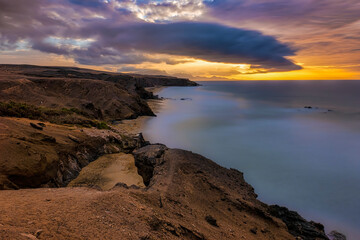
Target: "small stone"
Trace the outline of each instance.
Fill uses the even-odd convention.
[[[38,229],[34,234],[34,235],[37,239],[41,234],[43,231],[42,229]]]
[[[76,137],[74,136],[69,134],[68,137],[69,139],[76,143],[79,143],[81,141]]]
[[[159,201],[159,207],[162,208],[163,208],[162,198],[160,196]]]
[[[127,189],[129,189],[129,186],[128,188],[127,184],[120,182],[116,184],[115,183],[115,187],[119,187]]]
[[[34,123],[30,123],[30,126],[34,128],[39,130],[43,130],[43,127],[39,125]]]
[[[214,227],[219,227],[217,223],[217,220],[210,215],[209,215],[205,217],[205,220],[211,225],[216,226]]]
[[[56,139],[54,137],[50,136],[47,136],[47,135],[43,137],[42,141],[45,142],[52,143],[56,143]]]
[[[23,233],[19,234],[22,235],[22,236],[32,240],[37,240],[38,238],[31,234]]]
[[[250,232],[254,234],[257,234],[257,228],[256,227],[251,229],[250,228]]]
[[[46,125],[44,123],[40,122],[36,124],[42,127],[46,127]]]

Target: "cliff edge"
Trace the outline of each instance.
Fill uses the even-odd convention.
[[[243,173],[233,169],[226,169],[200,155],[180,149],[171,149],[161,144],[151,144],[143,139],[141,134],[126,134],[112,123],[124,119],[135,118],[142,115],[154,115],[145,100],[154,96],[143,87],[164,86],[195,86],[196,84],[185,79],[117,74],[74,68],[0,65],[0,190],[0,239],[7,239],[196,239],[300,239],[307,240],[328,239],[321,224],[307,221],[298,214],[283,207],[268,205],[259,201],[252,187],[244,181]],[[132,159],[137,169],[137,179],[143,180],[143,184],[129,186],[120,181],[109,190],[105,191],[96,186],[97,179],[91,182],[81,181],[83,187],[65,187],[77,177],[83,169],[103,156],[115,156],[111,154],[127,155],[126,159]]]

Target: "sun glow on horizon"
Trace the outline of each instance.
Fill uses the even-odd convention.
[[[210,80],[351,80],[360,79],[360,14],[360,6],[355,0],[343,1],[329,1],[326,6],[311,0],[305,2],[274,0],[271,5],[263,1],[256,2],[249,0],[240,1],[198,0],[152,0],[140,1],[132,0],[58,1],[44,0],[20,5],[15,1],[6,1],[0,12],[0,63],[45,65],[56,66],[73,66],[105,71],[161,75],[169,75],[187,78],[197,81]]]

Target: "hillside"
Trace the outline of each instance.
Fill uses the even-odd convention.
[[[59,111],[49,116],[45,116],[50,114],[42,114],[42,120],[49,120],[59,123],[68,123],[76,119],[80,123],[86,118],[108,121],[111,120],[118,120],[135,118],[142,115],[146,115],[150,116],[154,115],[152,111],[148,106],[144,99],[153,97],[152,94],[143,89],[146,87],[163,86],[196,86],[197,84],[186,79],[182,79],[171,77],[138,75],[134,76],[126,74],[114,73],[75,68],[63,67],[43,67],[24,65],[0,65],[0,102],[7,102],[13,101],[19,103],[25,103],[32,106],[41,107],[45,111],[50,109]],[[11,108],[11,106],[3,106],[0,109],[0,115],[8,115],[5,108]],[[37,118],[36,114],[32,117]]]

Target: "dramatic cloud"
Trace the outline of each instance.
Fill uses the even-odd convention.
[[[341,1],[335,0],[259,0],[255,1],[251,0],[215,0],[206,2],[206,4],[209,8],[209,15],[217,17],[220,19],[227,19],[238,22],[241,21],[247,22],[254,21],[265,24],[270,23],[280,23],[284,25],[289,25],[298,24],[298,27],[307,26],[316,26],[327,29],[336,28],[358,21],[360,17],[359,13],[360,9],[359,1],[355,0],[343,0]]]
[[[268,68],[275,68],[279,70],[292,70],[300,68],[284,57],[294,55],[294,51],[286,45],[278,42],[275,38],[263,35],[259,32],[227,27],[215,24],[190,22],[183,22],[181,23],[157,24],[145,23],[115,27],[101,26],[98,30],[92,37],[97,38],[96,44],[100,44],[98,55],[107,56],[124,53],[130,54],[137,51],[149,53],[157,53],[191,57],[208,61],[215,62],[235,63],[237,64],[248,63]],[[114,50],[114,54],[107,52],[110,48]],[[151,60],[142,57],[140,60]],[[88,32],[86,28],[84,32]]]
[[[323,68],[320,66],[331,66],[338,69],[345,68],[349,65],[353,65],[360,62],[360,56],[356,50],[359,46],[360,26],[360,2],[357,0],[306,0],[302,1],[296,0],[213,0],[206,3],[208,10],[203,18],[209,21],[216,21],[229,26],[241,26],[245,28],[257,30],[270,35],[275,36],[281,41],[286,42],[290,42],[297,48],[296,61],[301,63],[306,68]]]
[[[226,72],[218,70],[218,76],[231,76],[237,78],[246,74],[262,74],[295,70],[303,68],[308,69],[340,68],[355,71],[357,66],[360,59],[359,51],[360,27],[360,2],[356,0],[255,0],[71,0],[0,0],[0,51],[7,54],[28,49],[36,50],[82,65],[110,67],[116,69],[131,65],[135,68],[156,69],[163,69],[169,73],[182,72],[190,73],[201,69],[203,76],[215,75],[213,66],[228,65],[235,69],[242,64],[251,64],[249,68],[241,70],[239,74],[235,71]],[[6,62],[5,57],[0,57],[0,62]],[[294,71],[293,74],[303,71]]]
[[[273,37],[264,35],[259,32],[237,28],[233,28],[217,24],[194,22],[154,23],[143,21],[138,16],[141,9],[145,8],[150,20],[165,19],[158,14],[163,13],[167,16],[172,16],[178,18],[186,18],[192,9],[201,9],[205,6],[202,1],[142,1],[136,5],[134,1],[109,1],[94,0],[90,1],[70,0],[66,1],[34,0],[31,5],[25,0],[8,1],[0,0],[0,7],[1,30],[0,39],[2,48],[17,48],[20,41],[25,41],[34,49],[44,52],[72,57],[79,63],[89,65],[124,64],[136,64],[147,62],[174,64],[183,63],[176,60],[155,57],[156,54],[163,54],[173,56],[180,56],[214,62],[242,64],[246,63],[273,71],[284,71],[301,69],[285,57],[295,55],[294,50],[285,44],[278,41]],[[169,15],[165,8],[176,13],[175,15]]]

